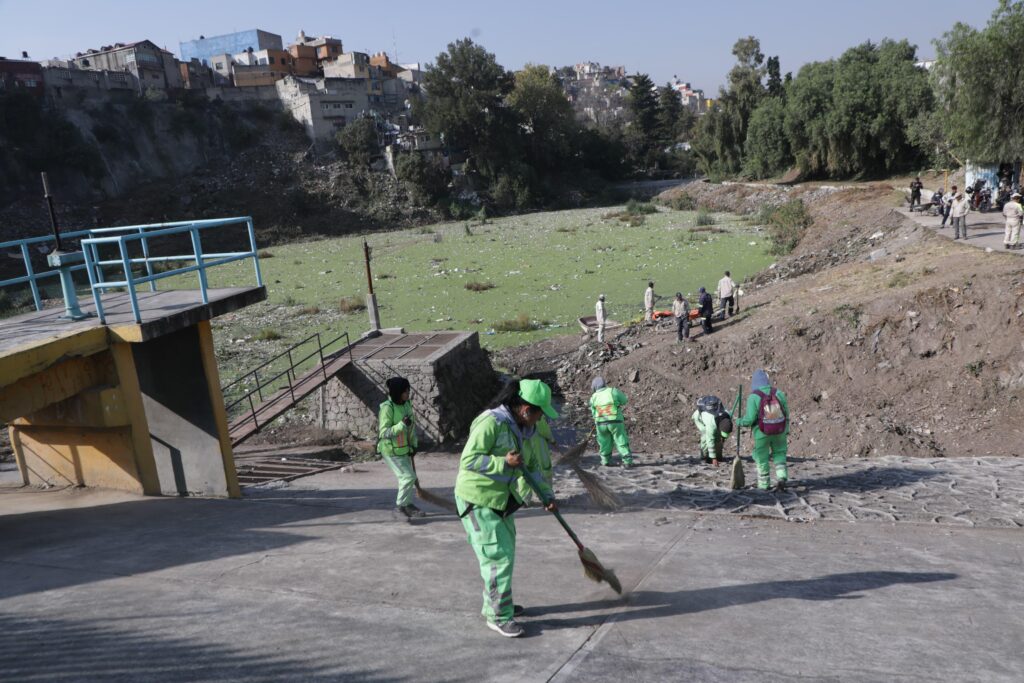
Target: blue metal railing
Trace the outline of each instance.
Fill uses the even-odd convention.
[[[208,268],[252,258],[257,286],[263,285],[258,256],[252,217],[230,218],[94,229],[81,242],[85,258],[85,269],[88,275],[98,316],[105,324],[105,316],[101,295],[104,290],[124,287],[128,295],[135,323],[141,322],[136,286],[149,283],[151,291],[156,291],[156,282],[161,279],[194,272],[198,274],[199,287],[203,304],[209,304],[207,273]],[[205,254],[202,248],[202,232],[215,228],[242,224],[247,228],[250,249],[246,251]],[[150,239],[187,235],[191,238],[192,254],[171,256],[150,256]],[[195,264],[168,269],[158,273],[153,270],[154,263],[184,262]],[[118,267],[123,274],[123,279],[106,280],[104,267]],[[100,249],[117,246],[117,259],[101,258]],[[141,246],[142,258],[131,257],[131,246],[137,242]],[[132,267],[139,264],[146,266],[146,276],[135,276]]]
[[[31,255],[32,248],[46,246],[46,252],[51,251],[55,245],[55,239],[52,235],[0,242],[0,251],[10,254],[9,250],[13,248],[20,253],[26,275],[0,280],[0,288],[28,283],[36,310],[43,310],[43,305],[39,285],[40,281],[51,277],[58,278],[60,273],[59,269],[55,268],[40,271],[36,271],[32,264]],[[89,236],[92,231],[86,230],[61,233],[62,240],[74,240]],[[86,270],[86,263],[69,267],[71,272]]]

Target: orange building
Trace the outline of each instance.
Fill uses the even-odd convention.
[[[317,49],[311,46],[302,44],[293,44],[288,47],[288,52],[291,57],[291,66],[293,75],[300,76],[314,76],[319,74],[319,70],[317,58]]]

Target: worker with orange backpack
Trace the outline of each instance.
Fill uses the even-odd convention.
[[[778,490],[784,490],[788,479],[788,472],[786,463],[787,447],[787,437],[789,429],[789,409],[785,393],[772,386],[767,374],[762,368],[753,373],[751,384],[751,393],[747,400],[746,413],[737,421],[738,427],[752,427],[754,443],[752,455],[758,470],[758,488],[766,491],[770,486],[770,460],[774,463]]]

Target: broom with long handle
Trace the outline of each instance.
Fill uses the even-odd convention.
[[[742,429],[736,424],[737,416],[743,410],[742,399],[742,384],[739,385],[737,398],[734,406],[733,417],[736,430],[736,455],[732,464],[730,486],[731,490],[737,490],[742,489],[745,485],[745,477],[740,457],[741,449],[741,437]]]
[[[618,594],[622,594],[622,586],[613,570],[603,566],[593,552],[584,546],[578,537],[569,526],[557,509],[551,511],[577,547],[580,560],[586,577],[596,582],[605,582]],[[538,485],[531,474],[523,467],[520,471],[528,485],[546,506],[550,501],[542,493]]]

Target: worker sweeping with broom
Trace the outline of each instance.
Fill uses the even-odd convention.
[[[386,381],[389,398],[379,405],[378,451],[395,475],[398,482],[398,490],[396,500],[396,514],[408,519],[421,517],[425,514],[411,502],[416,488],[417,478],[412,460],[418,448],[412,404],[410,400],[411,385],[406,378],[395,376]]]
[[[536,433],[536,425],[542,417],[557,418],[558,414],[551,405],[551,389],[541,380],[519,380],[507,383],[490,408],[475,419],[461,457],[455,488],[456,504],[470,543],[477,557],[484,583],[482,612],[489,628],[506,637],[520,637],[525,631],[513,618],[522,610],[513,604],[512,579],[515,556],[516,532],[514,513],[523,503],[523,493],[518,481],[522,476],[530,476],[547,510],[554,511],[557,507],[549,484],[541,477],[540,450],[543,438]]]

